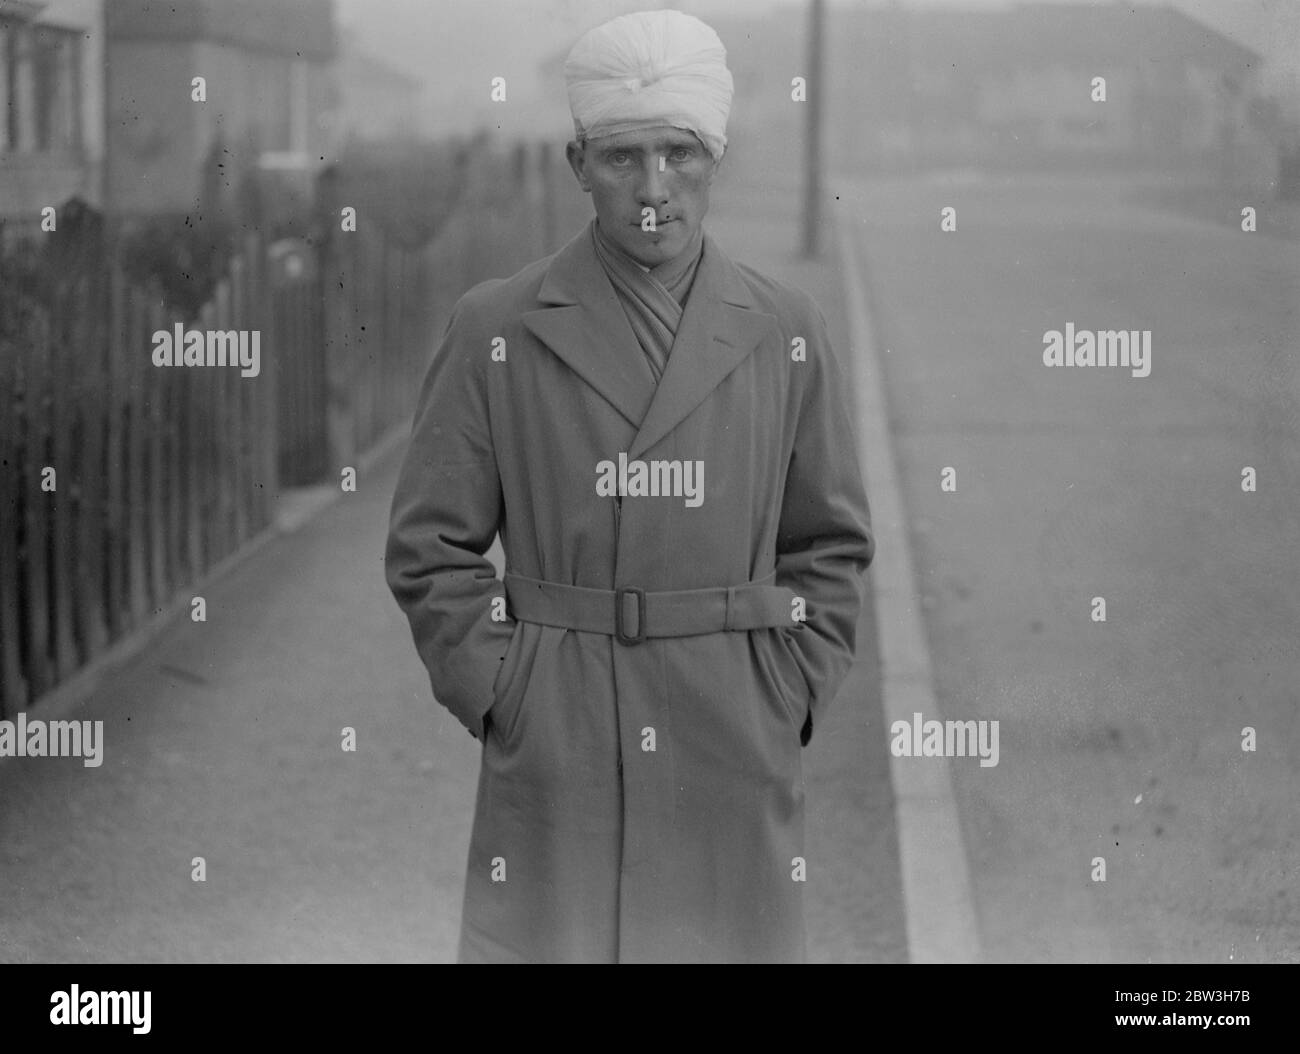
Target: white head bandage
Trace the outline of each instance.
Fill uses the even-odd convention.
[[[698,19],[674,10],[661,10],[620,16],[587,32],[574,46],[563,67],[577,138],[594,138],[659,125],[667,125],[695,132],[716,161],[726,148],[725,128],[733,93],[733,79],[726,66],[726,51],[715,31]]]

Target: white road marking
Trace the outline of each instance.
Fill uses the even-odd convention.
[[[884,395],[881,357],[873,339],[852,223],[838,227],[850,327],[852,384],[855,394],[860,454],[868,486],[877,553],[872,569],[882,669],[882,690],[886,732],[896,719],[911,722],[914,712],[939,719],[906,522]],[[890,753],[890,772],[896,800],[900,863],[910,960],[915,963],[979,961],[980,953],[975,907],[947,759],[895,757]]]

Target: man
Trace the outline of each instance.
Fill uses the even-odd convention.
[[[480,284],[458,302],[421,391],[411,443],[395,492],[386,564],[388,583],[407,615],[436,696],[483,744],[461,936],[460,961],[799,961],[804,957],[802,752],[850,666],[864,570],[874,553],[868,514],[837,368],[821,314],[809,297],[731,261],[701,226],[724,138],[733,87],[720,40],[703,22],[672,10],[619,17],[582,37],[565,66],[577,138],[567,146],[570,165],[595,206],[594,222],[559,252],[509,278]],[[484,555],[499,530],[507,563],[503,582]]]

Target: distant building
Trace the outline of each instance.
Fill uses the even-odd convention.
[[[1254,147],[1250,111],[1262,59],[1258,54],[1169,6],[1117,3],[1020,4],[996,10],[911,9],[898,4],[861,8],[828,5],[826,21],[827,112],[826,143],[831,162],[848,171],[935,165],[1168,167],[1219,163],[1236,149]],[[806,13],[801,5],[750,16],[709,19],[725,42],[737,90],[730,131],[741,151],[777,158],[802,149],[804,110],[791,99],[793,77],[806,77]],[[1092,101],[1094,77],[1105,77],[1106,102]]]
[[[107,191],[110,208],[120,215],[192,210],[207,194],[228,192],[240,175],[254,167],[307,171],[332,154],[336,144],[336,96],[332,65],[336,50],[333,0],[166,0],[113,0],[106,8],[108,45],[107,114],[110,142]],[[202,77],[206,101],[195,101],[194,79]]]
[[[911,11],[901,8],[843,13],[832,53],[836,101],[854,99],[858,105],[838,118],[854,132],[845,139],[861,162],[898,155],[917,160],[953,156],[983,163],[1045,162],[1156,165],[1211,158],[1229,149],[1248,122],[1247,110],[1261,61],[1258,54],[1170,7],[1114,4],[1024,4],[998,11]],[[1105,102],[1094,100],[1094,78],[1104,78]]]
[[[416,131],[422,85],[420,79],[403,73],[361,49],[353,34],[343,33],[340,37],[336,73],[340,102],[337,125],[339,138],[367,140],[399,138],[413,135]]]
[[[93,205],[100,205],[103,196],[104,126],[103,0],[8,0],[0,5],[0,221],[21,231],[39,229],[40,210],[75,196]]]

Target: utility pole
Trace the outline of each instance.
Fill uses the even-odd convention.
[[[803,238],[803,256],[809,258],[819,256],[819,242],[822,190],[822,131],[824,90],[826,86],[823,55],[825,10],[824,0],[810,0],[808,31],[808,64],[804,166]]]

